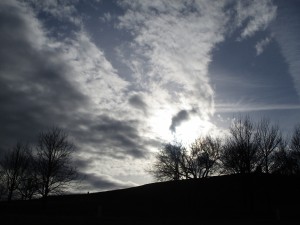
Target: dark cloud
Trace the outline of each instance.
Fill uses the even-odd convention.
[[[79,171],[83,171],[89,168],[89,166],[93,163],[94,159],[90,158],[89,159],[77,158],[77,157],[73,159],[73,162],[75,166]]]
[[[172,122],[169,128],[171,132],[176,132],[176,127],[183,123],[185,121],[189,120],[190,116],[189,117],[189,112],[186,110],[180,110],[176,115],[172,117]]]
[[[136,108],[142,110],[146,115],[147,110],[147,106],[145,102],[144,102],[142,97],[138,95],[134,95],[130,97],[129,100],[130,105],[131,105]]]
[[[43,37],[41,32],[37,29],[35,20],[26,14],[26,11],[13,4],[2,3],[0,6],[2,9],[0,15],[0,99],[1,103],[0,114],[0,122],[2,126],[0,133],[2,146],[8,146],[20,139],[32,141],[38,132],[46,128],[57,124],[61,126],[67,126],[71,114],[87,104],[87,99],[64,77],[68,72],[68,68],[57,59],[58,55],[54,52],[42,48],[39,43]]]
[[[95,118],[91,120],[82,119],[81,121],[77,121],[78,128],[74,132],[77,138],[77,142],[83,142],[87,143],[97,149],[97,154],[101,153],[112,157],[119,158],[133,157],[134,158],[145,158],[148,154],[146,145],[150,144],[148,140],[144,140],[139,134],[138,128],[139,122],[135,120],[119,120],[106,115],[102,115]],[[80,125],[86,126],[86,129],[80,129]]]

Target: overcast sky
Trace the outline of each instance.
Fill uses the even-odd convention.
[[[75,163],[86,178],[82,185],[82,191],[100,191],[139,185],[154,181],[145,171],[150,165],[153,154],[163,143],[175,140],[188,144],[197,137],[206,134],[222,134],[229,125],[234,116],[240,113],[251,115],[254,119],[265,116],[277,123],[288,133],[293,129],[294,124],[300,122],[300,0],[294,0],[218,0],[214,1],[206,0],[114,0],[0,0],[0,128],[1,151],[8,149],[18,141],[35,142],[38,132],[57,126],[64,128],[77,147]]]

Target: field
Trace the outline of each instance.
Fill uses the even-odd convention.
[[[300,220],[299,210],[300,206],[300,181],[299,177],[293,177],[259,174],[251,174],[247,175],[235,175],[214,177],[203,179],[164,182],[149,184],[137,187],[119,190],[88,194],[53,196],[49,197],[47,201],[40,199],[24,201],[0,202],[0,208],[1,224],[65,224],[172,224],[254,224],[299,224]]]

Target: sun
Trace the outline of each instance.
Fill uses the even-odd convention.
[[[184,145],[188,145],[195,141],[195,139],[199,138],[201,136],[205,136],[214,132],[211,132],[214,130],[215,126],[208,120],[201,119],[200,117],[194,116],[187,121],[185,121],[178,126],[174,134],[176,139]]]
[[[168,109],[161,109],[155,111],[149,121],[150,126],[153,134],[160,139],[166,142],[172,142],[174,141],[179,142],[186,146],[192,143],[196,138],[210,134],[215,130],[215,126],[207,119],[201,119],[200,116],[194,115],[190,116],[189,120],[184,121],[179,125],[178,125],[173,133],[170,128],[172,121],[172,116],[175,114],[176,110]]]
[[[160,139],[165,141],[169,141],[173,139],[173,137],[172,133],[169,128],[171,123],[172,117],[172,116],[174,113],[175,112],[171,109],[167,109],[165,108],[163,109],[159,109],[154,112],[149,120],[149,126],[151,127],[152,133]]]

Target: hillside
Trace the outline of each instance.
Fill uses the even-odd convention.
[[[78,224],[196,224],[231,224],[297,224],[300,219],[299,211],[300,207],[300,178],[260,174],[250,174],[248,175],[235,175],[214,177],[203,179],[164,182],[149,184],[137,187],[119,190],[88,194],[57,196],[50,197],[46,203],[41,200],[5,202],[0,202],[0,215],[3,221],[7,221],[6,224],[42,224]]]

